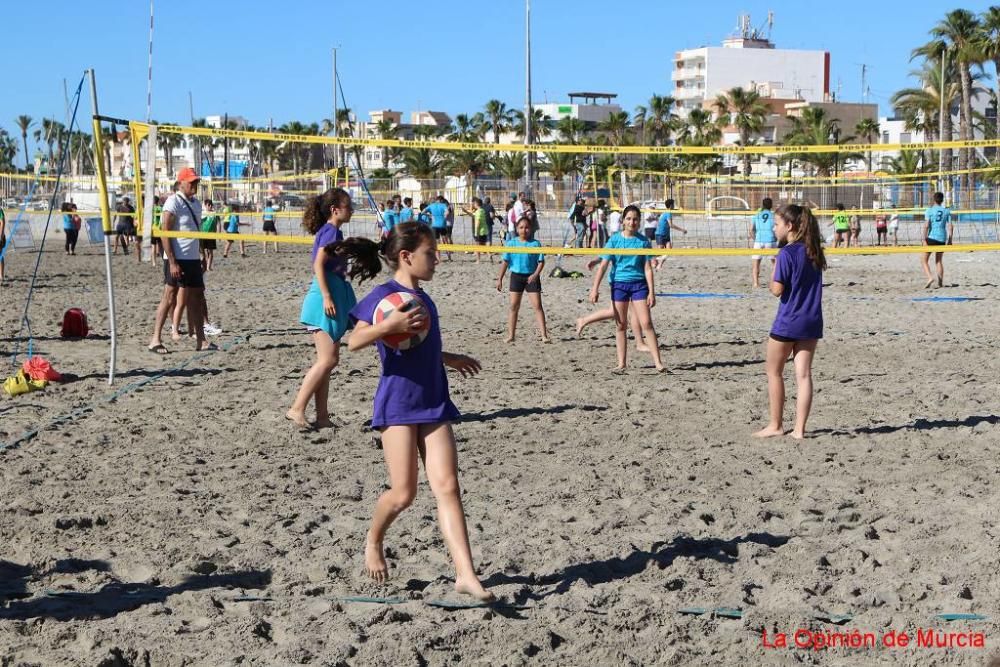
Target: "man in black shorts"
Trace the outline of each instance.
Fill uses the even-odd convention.
[[[149,350],[161,355],[167,352],[161,340],[162,330],[175,303],[178,310],[187,309],[189,322],[196,338],[196,350],[217,349],[206,341],[204,330],[204,315],[205,311],[204,286],[198,239],[190,238],[164,238],[164,290],[156,315],[154,332],[149,344]],[[178,172],[175,193],[169,197],[164,205],[161,220],[161,228],[163,232],[177,231],[200,232],[201,204],[196,197],[200,180],[193,168],[187,167]]]

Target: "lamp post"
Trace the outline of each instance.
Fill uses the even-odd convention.
[[[525,102],[524,145],[529,146],[531,142],[532,130],[531,74],[531,47],[530,24],[530,0],[525,0],[525,26],[526,34],[525,69],[525,81],[526,85]],[[529,198],[532,196],[531,185],[534,176],[533,171],[533,153],[528,150],[525,154],[525,190]]]

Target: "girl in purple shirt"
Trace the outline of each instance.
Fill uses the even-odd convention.
[[[823,335],[822,300],[822,272],[827,267],[818,223],[809,208],[789,203],[775,212],[774,232],[780,247],[773,270],[770,292],[781,300],[766,346],[766,371],[768,380],[769,424],[754,434],[757,438],[784,435],[782,423],[785,397],[783,370],[789,355],[793,356],[797,387],[795,426],[790,434],[797,439],[803,439],[812,400],[811,367],[818,341]]]
[[[423,459],[427,477],[437,502],[442,533],[456,568],[455,590],[485,602],[494,598],[480,583],[474,568],[457,474],[457,452],[451,422],[460,416],[450,399],[445,366],[455,369],[464,376],[471,376],[482,370],[479,362],[469,356],[443,352],[436,306],[419,284],[433,277],[438,262],[437,247],[432,230],[422,223],[408,222],[395,225],[386,239],[384,258],[394,273],[393,279],[377,287],[350,311],[354,330],[347,345],[351,352],[376,344],[382,365],[382,373],[375,396],[372,427],[381,431],[382,445],[391,487],[379,497],[366,541],[365,562],[369,575],[380,583],[389,576],[383,546],[384,536],[394,520],[414,499],[417,488],[417,460]],[[402,291],[415,295],[424,306],[395,311],[379,323],[374,323],[374,312],[380,301],[389,294]],[[390,349],[381,339],[388,334],[405,334],[423,330],[429,324],[427,336],[420,344],[405,350]]]
[[[373,277],[381,271],[381,264],[377,245],[369,240],[358,238],[344,239],[340,227],[351,219],[353,208],[350,195],[342,189],[336,187],[308,200],[303,217],[302,227],[315,237],[312,253],[314,278],[304,299],[300,319],[312,335],[316,349],[316,360],[303,379],[303,383],[292,406],[286,413],[286,417],[302,428],[311,428],[305,414],[309,401],[315,399],[316,416],[315,427],[332,427],[328,409],[330,374],[339,362],[340,340],[349,327],[349,311],[358,302],[348,278],[358,277],[362,280]]]

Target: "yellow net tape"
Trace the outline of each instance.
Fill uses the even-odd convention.
[[[445,252],[465,252],[470,253],[568,255],[579,256],[628,255],[659,256],[731,256],[776,255],[780,249],[726,248],[623,249],[615,249],[612,254],[603,248],[563,248],[551,246],[529,247],[486,246],[461,244],[439,244],[438,249]],[[934,252],[1000,251],[1000,243],[984,243],[979,244],[944,245],[940,246],[885,246],[858,248],[825,248],[824,253],[832,255],[862,255],[907,254]],[[306,236],[279,236],[259,234],[237,234],[155,230],[152,235],[162,238],[208,239],[238,241],[248,241],[302,245],[313,245],[314,238]]]
[[[330,145],[428,149],[443,151],[483,151],[599,154],[661,155],[770,154],[839,153],[902,151],[1000,147],[1000,139],[962,140],[934,142],[870,144],[863,143],[822,145],[674,146],[540,144],[523,144],[431,141],[425,140],[371,139],[223,129],[170,125],[159,125],[157,131],[163,133],[221,137],[234,139],[305,143]],[[144,123],[131,121],[130,125],[149,127]]]

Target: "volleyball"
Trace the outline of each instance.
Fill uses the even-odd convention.
[[[426,315],[426,309],[422,301],[417,296],[405,291],[390,293],[377,304],[373,317],[373,321],[376,325],[381,322],[397,309],[404,308],[409,304],[414,304],[409,308],[419,308],[424,310]],[[420,344],[427,337],[430,324],[429,317],[424,320],[424,327],[412,333],[390,334],[381,338],[382,342],[389,347],[400,350],[410,349]]]

